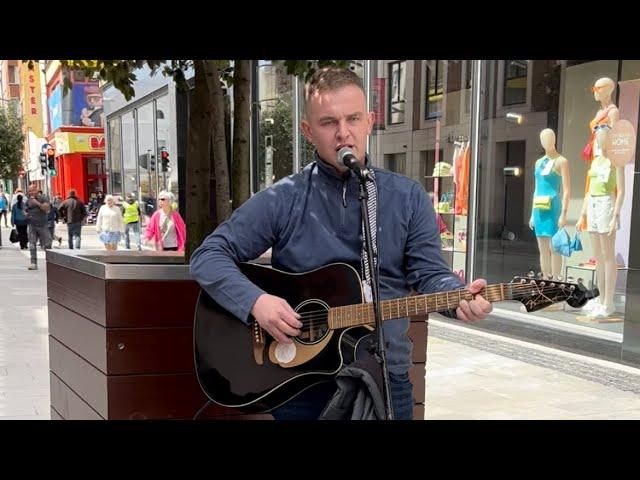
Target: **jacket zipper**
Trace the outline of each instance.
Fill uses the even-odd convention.
[[[346,211],[347,205],[346,201],[347,185],[347,180],[343,180],[342,202],[343,207],[344,207],[341,211],[341,229],[344,231],[346,216]]]

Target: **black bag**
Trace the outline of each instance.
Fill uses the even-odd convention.
[[[13,243],[17,243],[19,240],[18,233],[15,227],[11,231],[9,238],[10,242]]]

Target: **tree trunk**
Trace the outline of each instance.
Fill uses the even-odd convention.
[[[232,206],[234,210],[244,203],[250,196],[250,157],[249,144],[251,93],[250,74],[251,60],[236,60],[234,67],[234,121],[232,175],[233,189],[233,199]]]
[[[220,79],[218,66],[216,61],[205,61],[206,69],[206,77],[207,83],[212,93],[213,107],[213,133],[214,167],[216,190],[216,225],[227,219],[231,213],[229,178],[229,173],[227,163],[227,155],[224,120],[224,98]]]
[[[212,139],[213,109],[213,93],[206,78],[207,66],[208,61],[194,61],[195,83],[190,104],[186,169],[187,194],[186,223],[187,229],[185,255],[185,262],[188,263],[192,252],[197,248],[208,234],[213,230],[214,224],[211,217],[210,204],[210,186],[211,166],[210,147]]]

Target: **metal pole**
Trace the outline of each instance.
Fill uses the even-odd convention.
[[[484,64],[482,60],[474,60],[472,70],[472,79],[471,132],[472,154],[470,159],[469,172],[468,228],[467,241],[467,252],[466,281],[470,282],[474,280],[477,218],[476,214],[478,197],[477,197],[479,158],[481,111],[481,85],[483,69]]]

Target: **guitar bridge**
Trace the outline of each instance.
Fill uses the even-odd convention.
[[[252,335],[251,334],[252,339],[254,359],[258,365],[263,365],[264,361],[264,350],[265,346],[263,329],[259,325],[257,322],[253,322]]]

